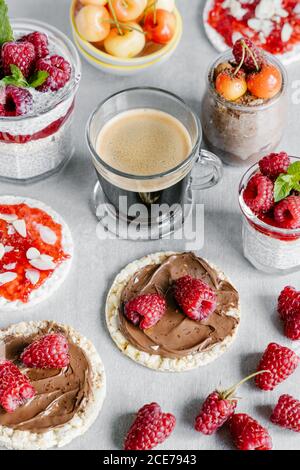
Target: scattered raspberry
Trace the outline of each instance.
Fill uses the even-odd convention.
[[[295,288],[290,286],[286,286],[282,291],[279,297],[278,302],[278,310],[280,317],[284,320],[296,313],[300,312],[300,293]]]
[[[27,42],[31,43],[34,47],[36,60],[46,57],[49,53],[48,44],[48,39],[47,35],[41,32],[35,31],[25,36],[20,39],[20,42]]]
[[[36,392],[25,375],[21,373],[17,366],[10,361],[6,360],[0,362],[0,404],[7,413],[12,413],[20,406],[24,404],[28,400],[35,396]]]
[[[300,339],[300,309],[299,312],[292,315],[286,319],[285,324],[285,336],[290,339],[295,341]]]
[[[253,71],[257,71],[261,68],[264,59],[262,53],[254,44],[250,39],[246,38],[241,38],[236,41],[233,47],[233,54],[237,63],[243,65],[247,72]]]
[[[266,391],[268,390],[272,390],[279,384],[284,381],[294,372],[298,365],[300,359],[293,351],[286,347],[284,347],[275,343],[270,343],[266,349],[258,366],[258,371],[268,371],[257,376],[255,380],[257,386],[261,389]]]
[[[138,412],[137,416],[129,431],[124,444],[124,450],[150,450],[162,443],[167,439],[175,427],[176,421],[175,416],[169,413],[163,413],[160,407],[157,403],[152,403],[143,406]]]
[[[205,401],[199,414],[196,419],[195,423],[195,427],[196,431],[201,432],[206,435],[211,435],[215,433],[219,428],[223,426],[226,421],[231,417],[235,410],[237,405],[237,400],[224,398],[223,394],[217,391],[215,391],[208,396]]]
[[[48,334],[35,341],[26,348],[21,355],[21,360],[26,366],[31,368],[52,369],[59,369],[68,366],[70,362],[69,355],[69,347],[67,339],[64,335],[57,333]]]
[[[62,57],[57,55],[53,55],[52,57],[39,59],[36,64],[36,70],[39,71],[39,70],[48,72],[49,76],[45,82],[41,86],[37,88],[40,91],[45,92],[50,90],[52,91],[56,91],[65,86],[66,83],[70,80],[71,74],[71,67],[68,61],[67,61]]]
[[[24,115],[31,111],[33,104],[33,99],[31,93],[26,89],[14,86],[15,85],[9,85],[5,87],[5,102],[1,105],[0,114],[6,116],[15,116]]]
[[[260,174],[255,174],[249,181],[243,195],[246,205],[256,214],[264,213],[270,210],[274,204],[274,186],[271,180],[267,177]]]
[[[234,443],[238,450],[248,451],[253,450],[259,450],[263,451],[272,449],[272,440],[269,433],[267,429],[266,429],[250,416],[246,414],[241,413],[239,414],[234,414],[229,422],[230,430]]]
[[[217,299],[216,294],[211,287],[200,279],[193,278],[188,275],[176,280],[174,287],[174,296],[178,304],[185,314],[186,315],[193,320],[198,321],[205,320],[215,310],[217,303]]]
[[[17,66],[21,71],[26,78],[28,78],[32,72],[34,68],[34,63],[36,59],[34,46],[29,42],[9,42],[2,45],[1,55],[3,70],[5,76],[11,75],[11,69],[10,67],[12,64]]]
[[[271,421],[275,424],[280,426],[284,428],[292,430],[296,432],[300,432],[300,401],[287,394],[280,397],[278,402],[271,416]]]
[[[274,218],[278,225],[282,228],[289,229],[293,229],[300,228],[300,196],[290,196],[280,202],[275,206],[274,213]]]
[[[163,296],[156,294],[146,294],[144,295],[140,295],[126,303],[124,307],[124,314],[135,326],[139,326],[142,330],[150,328],[154,326],[162,317],[166,311],[166,302]]]
[[[286,174],[289,166],[290,166],[291,162],[290,158],[286,152],[281,152],[279,153],[272,153],[266,156],[260,160],[259,164],[260,170],[263,175],[267,176],[274,181],[280,174]]]

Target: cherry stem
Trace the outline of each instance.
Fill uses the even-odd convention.
[[[241,68],[244,63],[246,52],[246,48],[244,46],[244,41],[243,43],[242,41],[243,46],[242,50],[243,48],[242,56],[241,60],[237,68],[234,73],[234,77],[235,76],[237,75]]]
[[[157,1],[155,1],[154,4],[154,12],[153,17],[154,25],[158,24],[157,23]]]
[[[131,25],[129,25],[125,23],[119,22],[119,25],[121,29],[132,31],[134,30],[144,35],[147,33]],[[99,20],[103,23],[106,23],[114,25],[116,25],[115,21],[113,20],[101,19],[103,20]]]
[[[121,28],[120,29],[120,24],[116,15],[115,10],[112,4],[112,0],[108,0],[109,7],[111,11],[115,24],[118,30],[119,35],[123,35],[123,32]]]
[[[229,398],[236,392],[237,388],[241,386],[241,385],[255,377],[264,373],[268,372],[267,370],[263,370],[254,373],[245,378],[229,389],[224,391],[223,396],[224,394],[224,399],[228,399]]]
[[[259,68],[255,55],[249,47],[245,42],[246,41],[242,41],[244,47],[249,53],[252,59],[257,70],[258,72],[259,70]]]

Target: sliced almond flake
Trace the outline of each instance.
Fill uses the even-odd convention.
[[[275,15],[276,11],[275,4],[273,0],[261,0],[256,7],[255,12],[255,14],[256,18],[261,19],[270,19]]]
[[[0,245],[0,260],[2,259],[5,253],[5,248],[3,244],[1,242]]]
[[[6,245],[5,248],[5,253],[9,253],[14,250],[14,247],[9,245]]]
[[[53,245],[56,243],[57,237],[54,231],[52,230],[48,227],[41,224],[37,224],[39,225],[37,226],[41,237],[44,242],[48,244]]]
[[[152,349],[156,351],[159,349],[159,345],[154,345],[156,346],[150,346],[151,348]]]
[[[13,214],[4,214],[0,213],[0,219],[5,221],[8,222],[12,222],[18,219],[17,215]]]
[[[9,264],[3,265],[3,268],[6,270],[11,271],[9,270],[14,270],[16,267],[17,263],[11,263]]]
[[[30,284],[36,285],[40,278],[40,274],[39,271],[33,269],[27,269],[25,273],[25,277],[32,283]]]
[[[21,219],[17,219],[19,220],[13,221],[13,226],[16,231],[24,238],[26,237],[27,233],[25,220]]]
[[[9,225],[7,231],[8,235],[13,235],[17,232],[16,231],[12,225]]]
[[[13,272],[6,272],[4,273],[0,273],[0,286],[1,286],[8,283],[13,281],[17,278],[17,274]]]
[[[39,258],[41,255],[40,251],[34,247],[32,247],[28,249],[26,253],[26,256],[28,260]]]
[[[41,257],[39,258],[33,259],[28,262],[35,268],[42,271],[47,270],[53,270],[57,267],[56,266],[51,257],[46,255],[41,255]]]
[[[281,34],[281,40],[284,42],[288,42],[291,37],[293,32],[293,28],[292,27],[289,23],[285,23],[282,29]]]

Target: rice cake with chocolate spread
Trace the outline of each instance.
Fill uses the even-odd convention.
[[[102,407],[106,392],[106,380],[103,364],[93,344],[69,326],[47,321],[16,324],[0,331],[0,359],[12,360],[22,371],[26,373],[32,385],[37,391],[36,396],[18,408],[12,413],[7,413],[0,406],[0,444],[10,449],[31,450],[61,447],[69,443],[75,438],[83,434],[93,423],[97,417]],[[19,362],[20,355],[25,347],[43,335],[50,333],[63,333],[67,338],[69,343],[70,365],[61,369],[43,369],[27,368]]]
[[[219,269],[192,253],[176,253],[169,252],[152,254],[130,264],[121,271],[114,281],[107,298],[106,307],[106,319],[108,328],[112,338],[122,352],[136,362],[149,368],[160,371],[177,372],[190,370],[207,364],[217,358],[227,350],[235,338],[240,320],[240,308],[238,292],[227,278]],[[197,322],[192,320],[182,313],[174,301],[170,287],[175,280],[187,274],[205,281],[217,292],[217,308],[205,321]],[[158,291],[166,295],[167,309],[166,313],[158,323],[153,327],[143,331],[138,326],[134,326],[123,314],[123,304],[130,300],[138,295],[152,293]]]

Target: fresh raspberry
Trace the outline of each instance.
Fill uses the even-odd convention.
[[[198,321],[204,320],[212,313],[213,313],[217,305],[217,299],[216,294],[211,287],[200,279],[192,278],[189,274],[175,281],[174,288],[174,296],[178,304],[185,314],[186,315],[193,320]]]
[[[233,54],[237,63],[243,65],[247,72],[254,71],[258,71],[261,67],[264,60],[262,52],[258,49],[250,39],[246,38],[239,38],[235,43],[233,47]]]
[[[296,432],[300,432],[300,401],[287,394],[285,394],[280,397],[278,402],[272,413],[271,418],[271,422],[284,428],[292,430]]]
[[[284,381],[294,372],[298,365],[300,359],[293,351],[286,347],[284,347],[275,343],[270,343],[264,353],[258,366],[258,371],[267,371],[256,377],[255,381],[257,386],[261,389],[266,391],[268,390],[272,390],[279,384]]]
[[[285,324],[285,336],[290,339],[295,341],[300,339],[300,309],[299,312],[292,315],[286,319]]]
[[[54,333],[52,334],[48,334],[43,336],[29,345],[22,353],[20,359],[26,366],[31,368],[52,369],[59,369],[68,366],[70,362],[69,353],[69,347],[68,342],[65,336],[59,333]]]
[[[41,32],[37,31],[36,31],[22,37],[19,42],[28,42],[34,45],[35,53],[36,60],[46,57],[49,53],[48,44],[48,39],[47,35]]]
[[[219,428],[223,426],[226,421],[231,417],[235,410],[237,405],[237,400],[224,398],[223,394],[217,391],[215,391],[208,396],[205,401],[199,414],[196,419],[195,423],[195,427],[196,431],[200,432],[206,435],[211,435],[215,433]]]
[[[5,101],[2,105],[2,115],[9,116],[15,116],[24,115],[31,111],[33,104],[33,99],[31,93],[26,89],[14,86],[15,85],[9,85],[5,87]]]
[[[248,415],[243,413],[238,414],[234,414],[230,420],[229,423],[230,430],[234,443],[238,450],[248,451],[253,450],[259,450],[263,451],[272,449],[272,440],[268,430],[261,425],[254,419]]]
[[[57,55],[53,55],[52,57],[39,59],[36,64],[36,70],[39,71],[39,70],[48,72],[49,75],[45,82],[39,87],[37,89],[40,91],[45,92],[50,90],[52,91],[56,91],[65,86],[66,83],[70,80],[71,74],[71,67],[68,61],[67,61],[62,57]]]
[[[143,330],[153,327],[162,317],[166,311],[166,302],[163,296],[158,294],[144,294],[146,295],[141,295],[134,298],[125,304],[124,309],[124,314],[135,326],[139,326]]]
[[[290,229],[295,229],[300,228],[300,196],[290,196],[280,202],[275,206],[274,213],[274,217],[276,222],[281,228]]]
[[[11,69],[10,67],[12,64],[17,66],[21,71],[26,78],[28,78],[32,72],[34,68],[34,64],[36,59],[34,46],[29,42],[9,42],[2,45],[1,56],[4,75],[11,75]]]
[[[129,431],[125,440],[124,450],[150,450],[162,443],[167,439],[175,427],[176,419],[174,415],[169,413],[163,413],[160,406],[156,403],[152,403],[143,406],[138,412],[137,416]]]
[[[22,405],[28,400],[35,396],[36,392],[30,383],[26,375],[22,374],[18,367],[10,361],[6,360],[0,362],[0,404],[6,412],[11,413],[15,411],[18,407]]]
[[[249,181],[243,195],[246,205],[256,214],[264,213],[270,210],[274,204],[274,186],[272,181],[267,177],[260,174],[255,174]]]
[[[286,174],[289,166],[290,166],[291,162],[290,158],[286,152],[281,152],[279,153],[272,153],[266,156],[260,160],[259,165],[260,170],[263,175],[267,176],[274,181],[280,174]]]
[[[290,286],[286,286],[280,294],[278,301],[278,311],[280,316],[282,320],[285,320],[294,314],[300,312],[300,293],[295,288]]]

